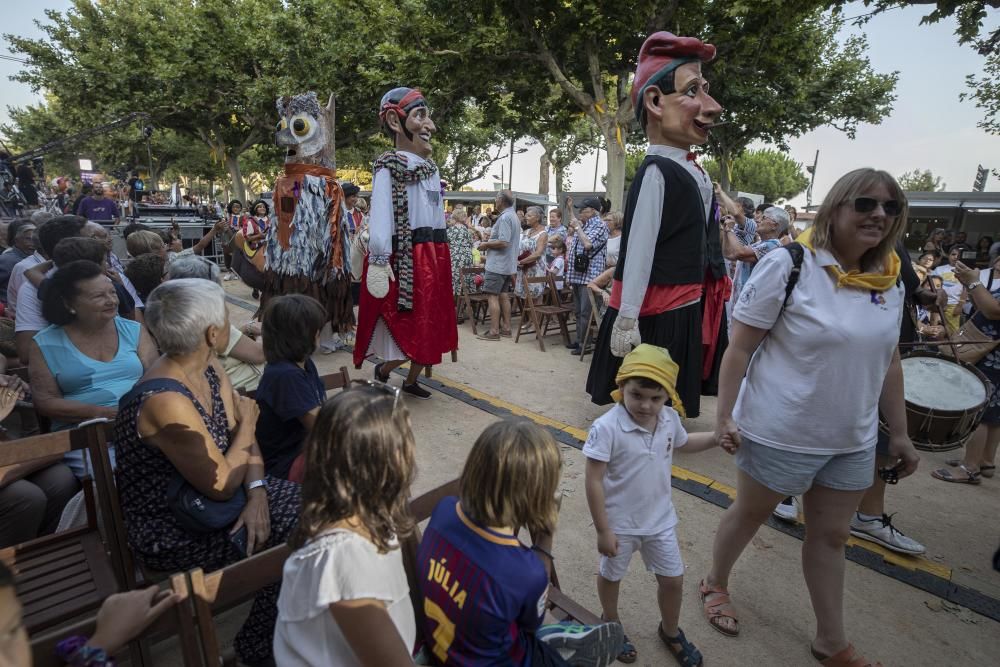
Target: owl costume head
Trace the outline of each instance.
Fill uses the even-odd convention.
[[[277,145],[287,147],[285,163],[314,164],[334,168],[335,108],[334,96],[331,95],[326,107],[322,107],[315,92],[311,91],[299,95],[279,97],[276,102],[279,118],[275,138]]]

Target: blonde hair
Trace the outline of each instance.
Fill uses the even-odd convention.
[[[908,209],[908,203],[905,193],[893,176],[884,171],[870,168],[861,168],[850,172],[841,177],[828,192],[821,205],[813,222],[811,240],[815,248],[833,249],[833,225],[841,205],[853,202],[854,198],[862,195],[875,186],[884,185],[892,197],[900,203],[901,211],[891,221],[880,243],[863,254],[860,262],[863,272],[876,270],[884,264],[888,256],[895,251],[894,248],[906,224]]]
[[[462,509],[473,521],[486,526],[526,527],[533,533],[554,533],[558,518],[558,506],[555,495],[560,481],[561,455],[555,441],[549,433],[534,423],[523,420],[505,420],[490,425],[481,433],[467,459],[460,479],[460,494]]]
[[[607,223],[611,223],[607,226],[612,230],[619,230],[623,228],[624,214],[618,211],[610,211],[604,215],[604,219]]]
[[[126,240],[126,247],[129,254],[133,257],[137,257],[143,254],[160,252],[165,244],[160,235],[152,231],[146,230],[141,230],[131,233]]]

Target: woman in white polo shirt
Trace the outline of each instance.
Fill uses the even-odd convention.
[[[844,548],[851,518],[863,494],[873,481],[878,411],[880,407],[890,426],[890,453],[899,460],[893,471],[899,478],[913,473],[919,460],[907,434],[901,370],[897,348],[905,292],[899,281],[899,260],[893,249],[906,220],[906,195],[889,173],[870,169],[858,169],[842,177],[827,194],[811,230],[797,237],[804,250],[799,278],[786,303],[786,288],[793,271],[792,253],[778,250],[763,257],[746,283],[735,307],[732,336],[721,367],[717,415],[717,435],[738,444],[738,497],[723,516],[715,539],[712,570],[700,586],[706,617],[716,630],[735,637],[739,622],[727,589],[732,566],[778,502],[788,496],[803,495],[807,533],[803,550],[803,569],[818,624],[811,653],[825,665],[868,665],[846,640],[843,621]]]

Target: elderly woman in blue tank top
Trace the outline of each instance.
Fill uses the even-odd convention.
[[[34,402],[39,413],[52,419],[53,430],[67,429],[94,418],[115,419],[120,398],[130,390],[157,356],[156,346],[141,324],[118,316],[118,298],[114,285],[99,265],[86,260],[77,260],[66,264],[44,283],[40,291],[43,315],[51,324],[34,336],[30,351],[29,372]],[[88,474],[83,452],[71,452],[64,460],[79,478]]]

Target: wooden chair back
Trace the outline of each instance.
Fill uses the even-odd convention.
[[[598,312],[598,304],[593,290],[588,287],[586,291],[591,306],[590,312],[584,333],[580,353],[581,363],[586,355],[589,342],[596,341],[600,326],[600,322],[597,316]]]
[[[98,523],[93,488],[105,520],[113,510],[107,489],[113,486],[113,478],[109,477],[110,463],[102,464],[107,458],[106,424],[91,424],[75,429],[10,441],[0,448],[0,467],[61,457],[71,451],[88,451],[94,476],[83,481],[87,515],[86,525],[0,550],[0,556],[16,574],[18,595],[24,608],[24,621],[31,634],[80,617],[97,608],[107,596],[129,588],[130,581],[124,558],[128,546],[122,547],[111,521],[104,520],[106,545]]]
[[[291,552],[287,545],[279,545],[206,575],[200,567],[192,570],[189,574],[197,635],[200,640],[203,665],[215,667],[221,664],[233,664],[234,656],[230,655],[223,656],[219,642],[215,617],[221,613],[253,598],[262,588],[281,582],[284,562]]]
[[[485,268],[482,266],[460,267],[460,305],[464,305],[468,317],[470,318],[474,335],[478,335],[477,326],[477,311],[475,306],[480,305],[485,305],[488,299],[488,295],[482,293],[472,292],[468,291],[468,283],[477,275],[485,276]],[[485,314],[483,320],[485,323]]]
[[[190,590],[187,577],[183,572],[172,576],[169,581],[169,590],[180,598],[177,604],[166,612],[136,638],[136,642],[157,642],[177,638],[180,648],[184,667],[206,667],[202,661],[194,628]],[[34,667],[62,667],[66,664],[56,657],[55,648],[63,638],[76,635],[92,636],[97,627],[97,614],[94,613],[68,627],[62,627],[44,632],[32,637],[31,642]]]
[[[325,391],[329,392],[338,389],[346,388],[350,386],[351,380],[348,370],[346,366],[341,366],[338,371],[321,376],[320,379],[324,385]],[[252,390],[244,393],[249,398],[256,400],[256,390]]]

